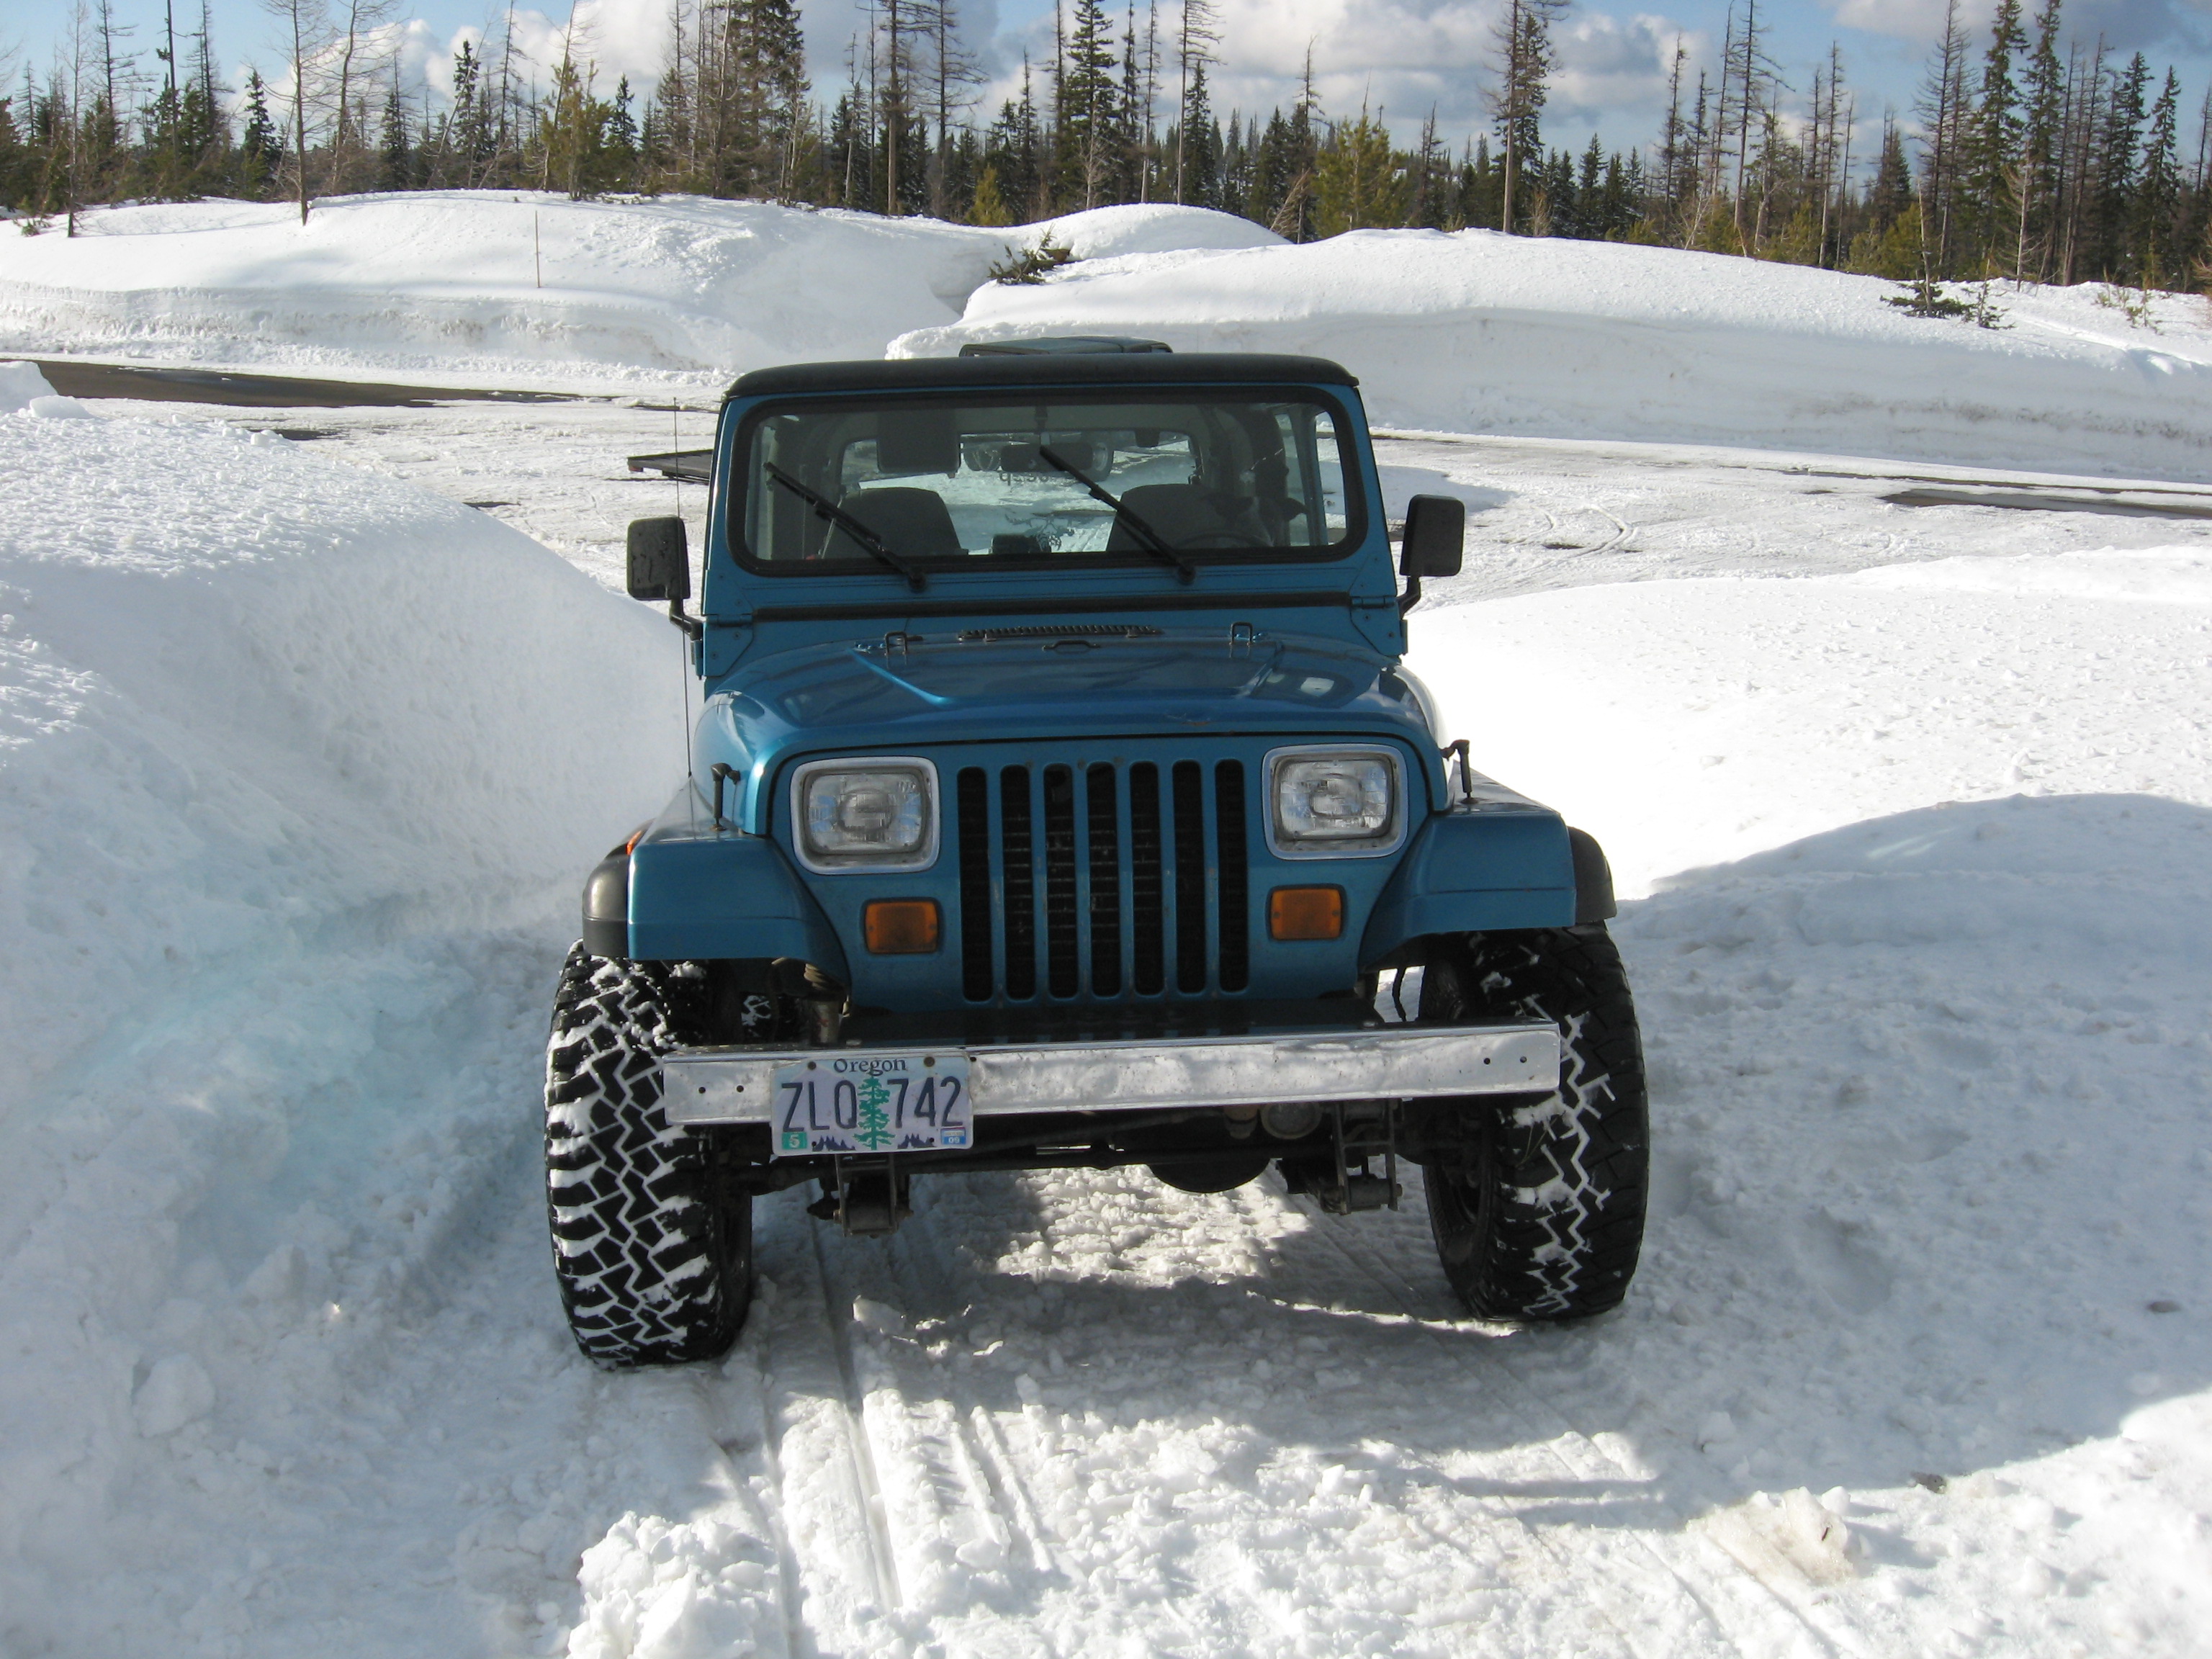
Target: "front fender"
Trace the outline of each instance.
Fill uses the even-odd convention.
[[[714,828],[709,817],[694,809],[687,790],[635,844],[625,860],[628,954],[635,960],[793,959],[811,963],[843,982],[850,979],[843,950],[832,927],[781,849],[767,838]],[[604,890],[613,859],[594,873],[593,891]]]
[[[1572,833],[1557,813],[1532,803],[1486,800],[1431,817],[1425,823],[1375,906],[1363,937],[1359,959],[1364,968],[1383,963],[1407,941],[1427,934],[1567,927],[1579,921]]]

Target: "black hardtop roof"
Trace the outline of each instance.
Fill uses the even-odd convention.
[[[1256,353],[1129,354],[1101,353],[837,362],[783,365],[746,373],[730,386],[725,398],[874,391],[925,391],[1002,387],[1132,386],[1172,384],[1307,385],[1357,386],[1357,379],[1338,363],[1315,357]]]

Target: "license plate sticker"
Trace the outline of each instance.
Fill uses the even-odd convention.
[[[971,1146],[969,1091],[969,1062],[965,1054],[955,1051],[885,1054],[823,1054],[820,1059],[781,1064],[774,1072],[774,1152],[775,1156],[883,1153],[964,1149]]]

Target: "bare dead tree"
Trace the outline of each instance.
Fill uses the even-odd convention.
[[[311,198],[307,173],[308,142],[308,80],[328,42],[329,22],[321,0],[264,0],[264,7],[279,24],[281,49],[284,52],[291,70],[292,139],[290,149],[296,176],[297,198],[301,225],[308,222]]]

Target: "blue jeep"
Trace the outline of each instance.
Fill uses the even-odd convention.
[[[1277,1166],[1288,1188],[1339,1214],[1398,1204],[1401,1163],[1419,1164],[1443,1271],[1474,1315],[1545,1321],[1601,1312],[1623,1298],[1639,1253],[1647,1176],[1645,1091],[1633,1005],[1604,921],[1613,914],[1609,872],[1593,840],[1475,770],[1401,658],[1422,579],[1458,572],[1464,508],[1448,497],[1415,497],[1403,522],[1401,589],[1357,383],[1331,362],[1072,342],[951,360],[807,364],[745,374],[721,407],[698,615],[681,519],[633,525],[628,585],[684,629],[703,695],[689,777],[588,878],[581,939],[562,969],[550,1036],[545,1149],[556,1265],[573,1331],[586,1354],[612,1366],[708,1358],[733,1342],[750,1302],[752,1200],[815,1182],[815,1216],[868,1235],[898,1225],[915,1177],[934,1173],[1141,1164],[1186,1192],[1223,1192]]]

